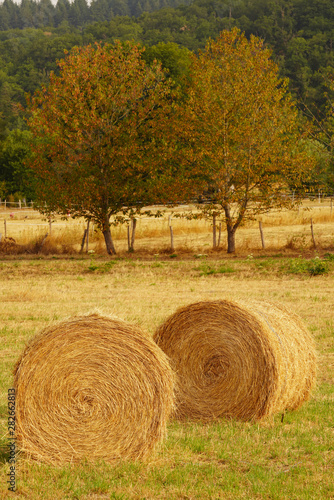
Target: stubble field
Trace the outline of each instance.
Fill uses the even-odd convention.
[[[325,249],[289,249],[265,252],[245,246],[235,257],[229,258],[222,252],[206,252],[204,247],[170,254],[160,251],[158,241],[150,254],[128,254],[124,251],[118,256],[111,259],[102,254],[82,255],[1,255],[0,264],[0,498],[45,499],[272,499],[334,499],[334,323],[333,319],[334,271],[333,253],[329,243]],[[223,420],[209,424],[171,421],[168,426],[168,437],[147,462],[132,463],[126,462],[113,466],[103,463],[86,463],[57,467],[31,462],[18,454],[16,466],[16,493],[7,491],[8,457],[7,392],[12,386],[12,369],[28,339],[52,322],[92,311],[115,315],[131,323],[140,325],[150,336],[165,318],[179,307],[196,301],[220,298],[270,300],[282,303],[301,316],[315,339],[319,358],[319,369],[317,386],[309,402],[296,412],[287,414],[281,423],[281,414],[257,424]],[[331,234],[331,221],[325,220],[319,228],[329,241]],[[160,243],[161,249],[169,243],[166,235],[166,242]]]

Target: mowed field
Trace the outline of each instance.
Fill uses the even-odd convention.
[[[204,221],[192,221],[196,229],[190,230],[187,221],[175,221],[175,229],[180,223],[179,241],[175,238],[175,253],[168,253],[168,227],[163,235],[138,230],[137,253],[126,253],[126,233],[120,234],[114,239],[120,254],[112,258],[105,255],[101,242],[96,241],[95,254],[0,255],[0,498],[45,499],[197,499],[334,499],[334,262],[333,225],[327,205],[325,214],[317,219],[315,213],[305,212],[306,224],[297,224],[297,213],[270,225],[263,220],[265,235],[278,230],[289,238],[295,235],[295,244],[285,245],[281,235],[278,246],[274,242],[263,252],[257,225],[240,229],[239,249],[236,256],[229,257],[222,251],[211,252],[210,224],[203,230],[197,229]],[[237,300],[272,300],[285,305],[301,316],[316,341],[319,367],[317,385],[309,402],[296,412],[286,414],[282,423],[281,415],[256,423],[221,420],[211,423],[169,421],[167,439],[146,462],[126,462],[113,466],[103,463],[86,463],[58,467],[32,462],[19,454],[16,465],[16,493],[7,491],[8,457],[7,392],[12,386],[13,367],[27,341],[44,327],[56,321],[98,310],[101,314],[113,314],[140,327],[151,336],[162,321],[179,307],[196,301],[222,298]],[[309,231],[309,219],[312,215],[319,248],[312,249]],[[19,233],[14,236],[18,243],[25,243]],[[83,224],[76,233],[81,241]],[[16,219],[8,219],[7,231]],[[189,242],[181,244],[181,237]]]

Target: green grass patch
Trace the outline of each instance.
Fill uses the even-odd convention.
[[[310,276],[317,276],[321,275],[326,274],[330,271],[330,266],[327,260],[321,259],[317,257],[309,260],[301,258],[290,259],[284,262],[281,267],[281,272],[288,274],[304,275],[306,274]]]
[[[199,271],[199,275],[201,276],[205,276],[221,274],[226,274],[233,273],[236,271],[234,267],[228,264],[224,263],[225,264],[216,265],[205,263],[204,263],[199,266],[195,268],[194,269],[194,270]]]
[[[101,274],[108,273],[117,263],[117,261],[113,260],[108,261],[103,263],[97,263],[96,261],[92,260],[91,261],[87,269],[90,272]]]

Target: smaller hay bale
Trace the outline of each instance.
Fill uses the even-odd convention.
[[[111,463],[124,459],[146,459],[165,435],[167,421],[174,405],[174,375],[164,354],[141,330],[122,321],[95,314],[70,319],[46,328],[30,341],[14,368],[14,386],[16,390],[16,431],[18,446],[28,457],[45,463],[58,464],[70,462],[101,460]]]
[[[217,300],[194,303],[179,309],[158,328],[154,335],[154,339],[159,347],[166,353],[177,376],[176,390],[177,406],[176,416],[181,419],[209,420],[223,417],[244,420],[257,420],[284,411],[297,409],[308,399],[316,378],[316,356],[314,341],[300,318],[281,305],[268,302],[256,302],[238,303],[226,300]]]

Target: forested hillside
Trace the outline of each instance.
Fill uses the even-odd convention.
[[[329,80],[333,72],[334,4],[332,0],[268,0],[196,0],[191,3],[177,0],[94,0],[89,3],[85,0],[59,0],[55,6],[48,0],[23,0],[19,5],[11,0],[5,0],[0,6],[0,142],[15,132],[16,140],[11,142],[11,148],[21,147],[24,155],[25,147],[18,138],[24,135],[25,124],[16,107],[17,102],[24,106],[26,101],[25,94],[34,92],[40,85],[48,82],[50,72],[57,69],[56,60],[64,56],[64,50],[69,50],[76,45],[83,45],[97,41],[112,42],[116,39],[137,41],[147,47],[146,56],[147,62],[157,56],[169,70],[175,80],[186,71],[188,50],[196,52],[204,47],[209,38],[216,38],[221,31],[237,26],[249,37],[251,33],[262,38],[273,51],[273,59],[279,64],[280,76],[290,78],[289,87],[301,110],[308,108],[321,120],[324,116],[330,95]]]
[[[71,2],[68,0],[58,0],[55,6],[50,0],[42,0],[38,1],[30,0],[23,0],[19,5],[11,0],[4,0],[0,8],[0,30],[17,29],[22,29],[30,27],[36,28],[51,27],[57,27],[65,23],[73,27],[80,27],[95,22],[109,21],[116,16],[133,16],[138,17],[144,12],[149,12],[167,7],[175,7],[182,3],[187,3],[180,0],[94,0],[90,3],[85,0],[75,0]]]

